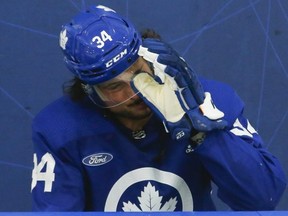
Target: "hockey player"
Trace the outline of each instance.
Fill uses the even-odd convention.
[[[60,46],[63,51],[65,64],[75,74],[75,79],[67,94],[51,104],[38,114],[33,123],[34,161],[31,189],[33,197],[33,210],[38,211],[210,211],[215,209],[211,196],[211,181],[217,185],[219,198],[234,210],[271,210],[275,208],[286,186],[286,180],[278,160],[264,148],[260,137],[243,114],[244,104],[234,91],[228,86],[219,82],[198,78],[181,57],[168,45],[158,39],[142,39],[131,23],[109,8],[102,6],[93,6],[89,10],[80,13],[64,26],[60,35]]]

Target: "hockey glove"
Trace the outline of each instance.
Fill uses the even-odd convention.
[[[223,113],[216,108],[212,101],[210,93],[204,93],[202,86],[195,73],[189,68],[185,62],[172,48],[160,41],[149,39],[144,41],[142,46],[139,51],[138,54],[153,65],[154,73],[153,77],[147,73],[138,73],[133,79],[131,85],[134,89],[140,92],[140,95],[146,103],[162,120],[166,129],[171,135],[173,139],[190,138],[192,131],[200,131],[204,132],[216,129],[222,129],[226,126],[226,122],[221,119],[224,115]]]

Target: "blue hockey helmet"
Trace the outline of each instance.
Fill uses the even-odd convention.
[[[63,26],[60,34],[60,38],[59,42],[64,54],[64,61],[69,70],[84,83],[90,85],[94,85],[112,79],[121,73],[133,64],[137,59],[139,57],[137,53],[141,42],[141,37],[130,22],[122,17],[113,10],[104,6],[92,6],[86,12],[81,12],[77,15],[68,23]]]

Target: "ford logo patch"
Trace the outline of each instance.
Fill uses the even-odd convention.
[[[82,163],[88,166],[98,166],[103,165],[109,162],[113,159],[113,156],[111,154],[107,153],[96,153],[98,154],[93,154],[86,157],[82,160]]]

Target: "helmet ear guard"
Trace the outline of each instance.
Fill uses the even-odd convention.
[[[81,83],[82,88],[83,90],[88,96],[93,94],[94,90],[93,91],[93,87],[88,84],[85,84]]]
[[[104,103],[99,96],[93,87],[94,86],[92,86],[88,84],[81,83],[81,86],[83,90],[85,93],[94,104],[98,106],[103,108],[107,108]]]

